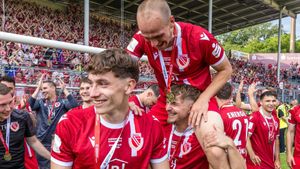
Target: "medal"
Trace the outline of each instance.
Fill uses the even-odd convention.
[[[49,118],[48,120],[48,125],[52,124],[51,123],[51,120]]]
[[[4,157],[3,157],[5,161],[10,161],[12,158],[11,154],[9,152],[5,152]]]
[[[170,92],[168,92],[166,96],[167,100],[167,103],[171,103],[175,101],[175,97],[174,93]]]

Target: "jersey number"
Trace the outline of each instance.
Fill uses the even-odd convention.
[[[240,120],[236,119],[235,119],[232,124],[232,129],[234,130],[238,130],[236,137],[234,138],[234,142],[236,146],[240,146],[241,144],[241,138],[240,138],[242,127],[242,122]],[[246,126],[246,139],[247,141],[248,126],[248,119],[244,119],[244,122]]]

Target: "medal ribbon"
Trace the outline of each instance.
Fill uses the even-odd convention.
[[[0,130],[0,137],[1,141],[4,146],[5,150],[5,154],[9,153],[9,149],[10,135],[10,126],[11,120],[10,116],[7,120],[6,131],[6,139],[4,142],[4,138],[2,133]]]
[[[127,115],[126,120],[125,120],[121,131],[117,139],[114,143],[112,147],[109,152],[104,159],[101,165],[100,164],[99,154],[100,146],[100,125],[101,121],[100,119],[100,115],[96,114],[95,125],[95,149],[96,165],[96,169],[98,169],[99,164],[100,165],[100,169],[105,169],[109,163],[114,153],[118,143],[120,139],[126,124],[127,124],[129,115]],[[129,113],[130,115],[130,112]]]
[[[171,62],[169,68],[169,73],[167,73],[166,65],[165,64],[162,53],[159,49],[159,52],[158,50],[160,63],[161,65],[162,71],[166,85],[167,89],[167,93],[169,93],[171,90],[171,85],[173,70],[173,66],[175,63],[176,53],[176,49],[180,49],[176,46],[179,44],[178,41],[176,33],[176,28],[174,28],[174,33],[175,35],[172,48],[171,57]]]
[[[270,143],[272,142],[271,138],[274,132],[274,136],[275,139],[275,135],[274,130],[275,132],[275,121],[273,115],[271,115],[271,118],[273,122],[273,129],[271,132],[270,128],[271,128],[266,116],[262,113],[263,110],[261,109],[261,113],[267,125],[268,129],[268,139]]]
[[[49,111],[48,116],[48,122],[50,125],[52,116],[54,109],[55,103],[58,101],[56,100],[55,102],[51,104],[51,110],[47,104],[48,108],[48,113]]]

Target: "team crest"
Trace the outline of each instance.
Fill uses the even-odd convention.
[[[183,54],[181,55],[176,58],[176,62],[180,70],[182,70],[186,68],[189,64],[190,63],[190,59],[187,54]]]
[[[181,147],[181,151],[182,155],[184,155],[188,154],[191,150],[192,147],[190,142],[186,142],[182,144]]]
[[[12,131],[17,132],[19,129],[19,123],[17,122],[12,122],[10,128]]]
[[[57,108],[60,106],[60,102],[56,102],[54,105],[56,109]]]
[[[129,145],[132,149],[136,149],[134,150],[138,151],[143,147],[144,139],[141,135],[141,133],[135,133],[129,138],[128,143],[129,141]]]

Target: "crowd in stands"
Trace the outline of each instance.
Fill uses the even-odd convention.
[[[68,86],[78,87],[80,78],[83,73],[83,65],[89,62],[90,57],[88,54],[60,49],[47,48],[11,42],[7,42],[0,41],[0,66],[1,74],[7,74],[15,77],[17,83],[35,84],[40,75],[46,72],[51,79],[62,78]],[[83,43],[83,11],[82,6],[74,5],[67,6],[65,10],[55,10],[47,7],[24,1],[19,1],[7,0],[5,3],[5,20],[4,31],[14,33],[43,38],[81,44]],[[124,48],[128,43],[132,35],[136,30],[135,25],[125,24],[124,31],[121,33],[120,24],[118,21],[104,17],[91,15],[89,46],[105,48],[120,47]],[[278,87],[277,78],[277,69],[276,65],[265,65],[262,63],[253,63],[240,59],[230,58],[234,71],[232,82],[239,83],[242,77],[247,85],[256,82],[262,86]],[[292,63],[288,69],[281,69],[281,74],[285,89],[296,89],[300,88],[299,83],[290,83],[291,80],[296,80],[300,78],[300,66],[296,63]],[[151,79],[146,81],[155,81],[152,69],[147,61],[140,61],[140,69],[141,77]],[[121,38],[122,33],[125,37]],[[0,10],[1,15],[3,10]]]

